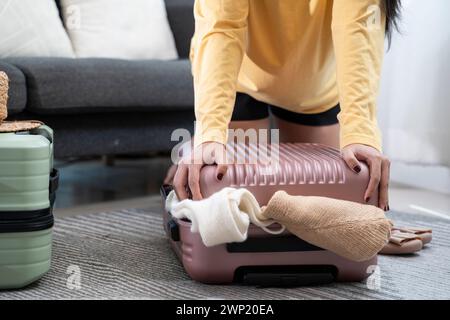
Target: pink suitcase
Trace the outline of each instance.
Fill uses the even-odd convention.
[[[287,232],[280,235],[272,235],[251,224],[247,238],[246,242],[225,244],[207,248],[203,243],[199,234],[190,232],[190,222],[186,220],[178,220],[166,212],[164,216],[164,226],[173,248],[189,276],[194,280],[205,283],[224,283],[240,282],[245,284],[267,286],[291,286],[317,284],[335,281],[361,281],[368,277],[373,268],[368,268],[377,264],[376,256],[369,261],[361,262],[350,261],[333,253],[310,244]],[[215,166],[206,166],[202,169],[200,185],[203,196],[206,197],[225,187],[246,188],[254,194],[260,205],[265,205],[276,190],[283,190],[292,195],[310,195],[330,197],[364,203],[364,192],[368,183],[369,175],[368,167],[362,163],[361,171],[358,175],[348,168],[336,149],[316,144],[289,144],[279,144],[279,164],[273,170],[271,175],[263,174],[265,165],[249,164],[231,164],[221,182],[215,178]],[[232,150],[233,154],[247,155],[256,152],[254,147],[241,145]],[[171,186],[164,185],[161,189],[163,200],[171,190]]]

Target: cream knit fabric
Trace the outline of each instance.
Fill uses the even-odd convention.
[[[278,191],[273,196],[262,213],[262,219],[272,219],[286,226],[289,231],[307,242],[331,251],[339,255],[354,261],[365,261],[376,255],[388,241],[392,224],[385,216],[382,210],[374,206],[323,197],[290,196],[285,191]]]
[[[279,230],[273,230],[266,228],[275,222],[268,219],[260,220],[261,214],[261,209],[256,199],[248,190],[244,189],[225,188],[220,191],[207,198],[200,201],[195,201],[187,199],[179,201],[174,191],[170,192],[166,200],[166,210],[179,219],[186,218],[191,221],[191,232],[200,233],[203,242],[207,247],[225,243],[236,242],[241,242],[247,240],[248,229],[250,222],[262,228],[268,233],[277,234],[284,231],[284,226]]]

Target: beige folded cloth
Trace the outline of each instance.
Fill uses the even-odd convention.
[[[4,72],[0,71],[0,133],[14,132],[31,130],[40,127],[42,124],[42,122],[33,120],[27,121],[5,121],[8,115],[7,106],[8,102],[9,80],[7,74]]]
[[[0,71],[0,123],[7,118],[7,104],[8,98],[9,82],[8,77],[5,72]]]
[[[384,246],[388,242],[392,225],[390,221],[385,217],[383,210],[374,206],[322,197],[302,196],[291,196],[283,191],[277,191],[261,214],[261,219],[272,219],[282,224],[292,233],[312,244],[354,261],[366,261],[376,255]]]

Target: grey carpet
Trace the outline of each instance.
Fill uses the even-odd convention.
[[[450,299],[450,222],[447,220],[417,215],[394,213],[390,216],[400,224],[433,227],[434,237],[432,244],[418,254],[401,257],[380,256],[379,262],[381,278],[379,290],[368,289],[365,283],[334,284],[322,286],[285,289],[281,288],[260,288],[231,285],[222,286],[201,284],[191,281],[170,249],[168,242],[163,231],[161,214],[154,209],[137,209],[78,216],[57,219],[54,231],[54,242],[53,263],[51,271],[39,281],[22,290],[0,292],[0,299],[123,299],[260,299]],[[67,269],[69,265],[78,265],[81,270],[81,289],[68,289],[66,285],[68,276]]]

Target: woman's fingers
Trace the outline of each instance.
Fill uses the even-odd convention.
[[[208,142],[196,148],[179,162],[175,175],[173,183],[174,189],[179,200],[183,200],[191,197],[194,200],[199,200],[203,199],[200,188],[200,171],[204,165],[217,163],[218,167],[216,173],[218,177],[223,177],[226,172],[227,168],[225,165],[221,155],[227,154],[225,152],[225,146],[219,143],[213,142]]]
[[[185,164],[181,162],[178,166],[176,173],[175,173],[173,186],[176,194],[178,198],[180,201],[188,198],[188,194],[186,190],[186,186],[188,181],[188,166]]]
[[[381,178],[381,157],[375,156],[376,157],[371,157],[366,160],[369,166],[370,172],[370,178],[368,186],[365,193],[364,199],[367,203],[372,198],[374,193],[378,188]]]
[[[225,164],[218,164],[216,170],[216,176],[218,180],[222,180],[222,179],[226,173],[228,166]]]
[[[193,201],[194,200],[201,200],[202,196],[200,190],[200,186],[199,181],[200,171],[203,165],[199,164],[194,164],[189,166],[188,181],[189,188],[192,196]]]
[[[379,189],[379,207],[386,211],[390,210],[389,209],[389,203],[388,196],[389,198],[388,192],[390,168],[390,162],[387,158],[383,158],[382,160],[381,167],[381,177]]]
[[[348,149],[346,149],[342,151],[342,155],[344,159],[344,160],[351,170],[352,169],[354,172],[359,173],[361,170],[361,166],[358,160],[352,151]]]
[[[378,194],[377,205],[382,209],[389,210],[388,197],[389,176],[390,164],[389,160],[378,150],[369,146],[361,144],[352,144],[344,147],[342,150],[342,155],[346,162],[354,171],[359,172],[361,168],[356,167],[356,163],[360,161],[365,161],[369,167],[370,175],[370,179],[364,195],[364,199],[367,203],[374,197],[374,193],[378,190]]]
[[[364,196],[364,201],[369,202],[373,195],[376,189],[378,189],[381,179],[382,170],[381,165],[381,157],[376,157],[364,154],[358,154],[361,160],[365,160],[368,164],[370,169],[370,178],[369,183]],[[346,163],[354,172],[359,173],[361,170],[361,166],[356,156],[353,151],[349,149],[342,150],[342,155]],[[381,203],[381,198],[378,202]]]

